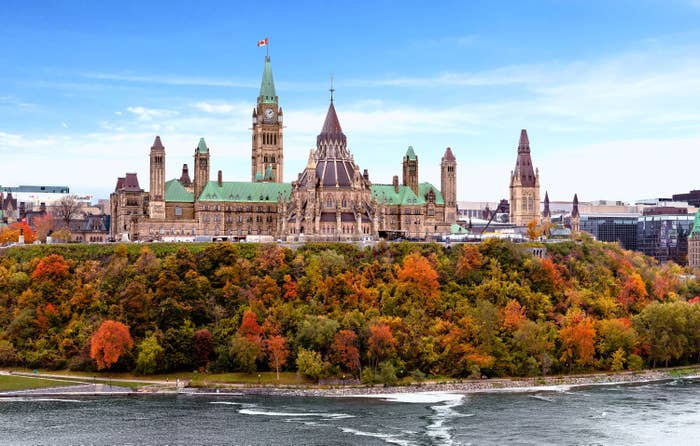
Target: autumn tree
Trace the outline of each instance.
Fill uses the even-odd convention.
[[[18,243],[20,234],[24,235],[24,244],[32,244],[36,239],[35,232],[26,224],[28,223],[22,221],[14,223],[7,227],[0,230],[0,245],[8,243]]]
[[[429,307],[433,307],[440,294],[440,285],[437,272],[431,263],[425,257],[418,253],[412,253],[405,257],[402,265],[398,268],[397,275],[397,279],[399,287],[408,298],[414,297],[420,301],[425,302]]]
[[[50,214],[46,214],[43,216],[39,217],[34,220],[33,225],[35,230],[36,238],[42,242],[45,242],[48,235],[54,229],[55,223],[52,216]]]
[[[280,378],[279,373],[280,367],[285,366],[289,352],[286,346],[286,339],[279,335],[275,335],[265,341],[265,346],[268,356],[269,365],[275,369],[278,382]]]
[[[332,346],[332,350],[337,362],[339,363],[348,370],[353,371],[359,370],[361,366],[359,349],[357,345],[358,342],[356,333],[351,330],[341,330],[335,335]]]
[[[571,308],[564,319],[564,323],[560,331],[560,337],[562,341],[562,351],[561,360],[569,364],[570,369],[574,363],[580,366],[590,365],[593,361],[595,352],[595,337],[596,333],[593,320],[585,314],[582,310],[575,308]]]
[[[98,370],[107,369],[117,362],[124,353],[133,347],[133,341],[129,332],[129,328],[122,323],[110,320],[106,320],[100,326],[91,339],[90,356],[96,361]]]
[[[380,322],[376,322],[369,327],[370,335],[368,342],[369,347],[368,352],[368,356],[372,360],[375,370],[378,363],[392,356],[396,346],[396,341],[392,333],[391,329],[387,324]]]

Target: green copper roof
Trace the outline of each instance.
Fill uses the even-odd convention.
[[[409,160],[416,160],[417,158],[412,146],[409,146],[407,151],[406,154],[406,158]]]
[[[458,224],[452,224],[450,227],[450,233],[453,234],[468,234],[469,232],[468,230]]]
[[[273,175],[272,166],[268,165],[265,172],[265,177],[263,178],[267,181],[269,181],[273,179]]]
[[[231,182],[223,182],[220,188],[217,181],[210,181],[203,190],[199,198],[200,201],[224,201],[247,202],[266,202],[273,203],[278,201],[278,194],[286,195],[286,199],[290,200],[292,187],[290,183],[275,183]]]
[[[200,138],[200,140],[197,148],[200,153],[207,153],[209,149],[208,148],[204,139],[205,138]]]
[[[194,202],[194,192],[188,192],[177,179],[166,181],[165,186],[165,202],[187,202],[191,203]]]
[[[700,236],[700,211],[699,209],[696,213],[693,227],[691,231],[690,236]]]
[[[431,188],[435,194],[435,204],[444,205],[444,200],[439,190],[429,183],[421,183],[419,186],[419,192],[418,197],[409,186],[398,186],[398,192],[396,192],[393,185],[389,184],[373,184],[370,191],[380,204],[382,201],[382,196],[387,205],[423,205],[427,203],[426,197]]]
[[[266,103],[276,103],[276,95],[273,77],[270,62],[270,56],[266,57],[260,90],[260,95],[259,102]]]

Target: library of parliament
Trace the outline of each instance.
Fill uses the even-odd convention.
[[[446,149],[441,160],[441,184],[439,189],[430,183],[419,181],[419,161],[413,148],[409,147],[403,158],[403,173],[401,183],[396,175],[390,184],[371,183],[367,168],[361,171],[349,150],[335,107],[332,88],[330,104],[314,150],[310,151],[306,168],[290,183],[284,183],[283,114],[275,88],[269,57],[266,56],[259,96],[252,115],[251,181],[239,182],[224,181],[220,170],[215,179],[210,179],[210,157],[212,152],[203,137],[195,147],[192,177],[187,164],[183,165],[180,179],[166,180],[166,151],[160,137],[156,136],[150,151],[150,186],[148,191],[142,190],[135,172],[119,178],[110,199],[112,221],[111,236],[118,240],[184,240],[201,237],[235,240],[243,239],[316,240],[367,240],[381,237],[430,238],[451,233],[457,217],[456,188],[456,159],[450,148]]]

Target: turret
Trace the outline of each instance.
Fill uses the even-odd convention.
[[[444,214],[445,223],[455,223],[457,218],[456,185],[456,159],[450,147],[448,147],[443,156],[441,162],[441,191],[445,203]]]
[[[201,192],[206,186],[209,180],[209,170],[210,166],[209,164],[210,154],[204,138],[200,138],[199,143],[195,150],[194,157],[194,178],[193,183],[195,200],[199,199]]]
[[[150,178],[149,201],[149,217],[152,219],[165,219],[165,150],[163,145],[159,136],[156,136],[150,151]]]
[[[418,196],[418,186],[419,182],[418,175],[418,160],[412,146],[409,146],[406,154],[403,159],[403,185],[409,187]]]

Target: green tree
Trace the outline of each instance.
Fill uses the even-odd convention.
[[[320,353],[315,351],[302,348],[300,348],[298,352],[296,362],[298,373],[302,374],[302,375],[317,381],[324,374],[325,366]]]
[[[149,375],[158,372],[164,363],[164,350],[161,346],[155,333],[151,333],[139,343],[135,369],[137,373]]]

